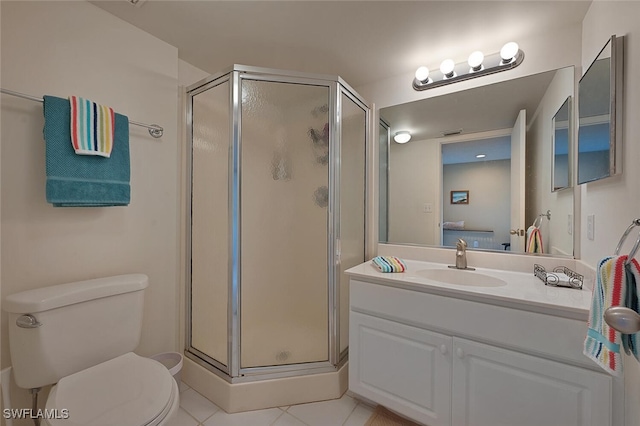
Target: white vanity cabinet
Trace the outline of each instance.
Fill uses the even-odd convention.
[[[537,312],[471,300],[460,293],[449,296],[443,290],[432,293],[424,286],[415,288],[409,283],[394,283],[352,275],[350,285],[350,345],[349,388],[352,392],[423,424],[431,426],[606,426],[621,424],[619,415],[614,414],[614,388],[623,386],[582,355],[582,343],[586,330],[585,320]]]

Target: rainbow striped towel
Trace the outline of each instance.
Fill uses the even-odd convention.
[[[70,124],[71,128],[71,141],[76,154],[83,155],[93,155],[106,157],[110,157],[113,145],[114,136],[115,120],[113,109],[76,96],[70,96],[71,116]]]
[[[406,270],[406,266],[404,262],[400,259],[396,257],[392,256],[377,256],[372,259],[372,265],[377,268],[381,272],[387,273],[396,272],[403,272]]]
[[[586,339],[585,338],[583,353],[606,371],[615,376],[620,376],[622,371],[622,361],[620,352],[621,334],[607,324],[604,320],[604,314],[606,309],[612,306],[624,306],[628,285],[636,285],[633,282],[629,283],[625,268],[626,255],[603,258],[597,266],[597,280],[593,292]]]
[[[530,226],[527,231],[527,244],[526,251],[529,253],[544,253],[543,248],[542,240],[542,236],[539,228],[534,226]]]

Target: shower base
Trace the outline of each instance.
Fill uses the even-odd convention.
[[[313,374],[241,383],[230,383],[212,372],[201,366],[189,358],[185,358],[182,373],[182,381],[214,403],[228,413],[232,413],[299,404],[340,398],[348,388],[348,361],[338,370],[334,372]]]

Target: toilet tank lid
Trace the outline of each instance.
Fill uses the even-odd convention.
[[[148,286],[148,277],[143,274],[129,274],[116,276],[100,278],[45,287],[21,292],[8,296],[3,300],[2,307],[5,312],[23,314],[40,312],[90,300],[131,292],[143,290]]]

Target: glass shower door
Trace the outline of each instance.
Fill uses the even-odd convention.
[[[220,363],[218,367],[228,371],[229,364],[228,353],[228,294],[230,267],[230,249],[229,230],[230,219],[228,203],[229,191],[229,169],[231,142],[229,135],[229,120],[230,116],[229,99],[229,80],[217,84],[213,83],[192,97],[191,109],[192,119],[191,130],[192,138],[191,181],[191,294],[190,306],[191,314],[190,333],[191,347],[199,352],[199,356]]]
[[[340,158],[338,163],[340,167],[339,188],[339,219],[338,223],[340,246],[340,257],[339,278],[338,284],[340,313],[339,322],[339,353],[344,356],[348,347],[349,339],[349,278],[344,271],[365,261],[365,170],[366,154],[367,112],[361,103],[342,91],[340,100],[341,112]]]
[[[242,78],[241,82],[240,161],[241,176],[240,181],[240,368],[247,368],[329,361],[328,256],[329,153],[329,86],[290,83]]]

